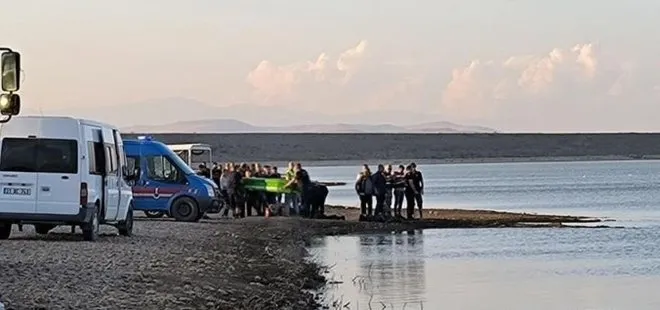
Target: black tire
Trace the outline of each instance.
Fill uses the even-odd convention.
[[[120,235],[129,237],[132,236],[133,232],[133,223],[134,225],[133,216],[133,203],[129,204],[129,205],[127,213],[126,218],[124,221],[120,221],[117,226]]]
[[[144,214],[149,218],[162,218],[164,215],[165,217],[165,212],[157,211],[144,211]]]
[[[82,224],[83,238],[86,241],[95,241],[98,239],[100,227],[100,222],[99,217],[100,213],[100,208],[101,207],[97,206],[94,213],[93,213],[89,223]]]
[[[4,240],[9,239],[12,229],[12,224],[8,223],[0,223],[0,240]]]
[[[56,227],[54,225],[46,224],[35,224],[34,227],[37,234],[43,235],[48,234],[50,230],[51,230]]]
[[[170,213],[175,219],[176,221],[191,222],[198,222],[201,218],[199,208],[196,202],[192,199],[188,197],[180,197],[173,202]]]

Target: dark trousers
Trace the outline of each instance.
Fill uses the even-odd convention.
[[[417,194],[413,196],[415,197],[414,198],[419,211],[419,215],[420,219],[423,218],[423,199],[421,194]]]
[[[376,199],[376,201],[375,214],[378,215],[383,213],[385,204],[385,197],[386,199],[385,193],[380,193],[375,195]]]
[[[306,186],[302,188],[301,193],[300,200],[301,198],[300,205],[300,212],[303,217],[310,217],[311,215],[311,192],[309,186]]]
[[[421,194],[416,194],[413,192],[406,191],[405,196],[407,208],[407,217],[408,219],[412,219],[414,214],[415,206],[416,205],[417,205],[419,210],[420,218],[422,218],[423,201],[422,196]]]
[[[405,192],[401,190],[394,190],[394,214],[397,215],[402,216],[402,208],[404,200]]]
[[[364,215],[369,215],[369,216],[373,215],[373,196],[371,195],[361,195],[360,198],[361,214]]]

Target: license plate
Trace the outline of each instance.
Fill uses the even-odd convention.
[[[18,195],[27,196],[31,195],[31,189],[29,188],[12,188],[7,187],[3,188],[3,194],[6,195]]]

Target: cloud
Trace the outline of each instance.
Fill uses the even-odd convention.
[[[643,93],[652,94],[652,86],[647,83],[635,83],[637,79],[649,79],[649,66],[634,66],[632,62],[611,57],[600,57],[595,43],[576,44],[571,48],[554,48],[544,55],[526,55],[512,56],[503,60],[471,60],[467,66],[453,70],[449,81],[444,88],[439,109],[446,115],[450,115],[455,119],[511,119],[517,117],[533,118],[540,113],[559,111],[571,113],[585,106],[597,108],[617,103],[623,97],[629,98],[636,97]]]
[[[363,60],[366,55],[368,45],[367,41],[362,40],[355,46],[344,51],[334,60],[325,53],[321,53],[315,60],[298,62],[286,65],[278,65],[266,60],[261,61],[247,76],[246,80],[254,89],[254,97],[262,103],[269,104],[279,104],[304,99],[300,96],[300,92],[307,93],[309,89],[319,90],[319,84],[326,88],[335,87],[347,84],[359,70]]]
[[[339,111],[366,112],[393,110],[422,111],[432,119],[482,124],[502,128],[547,128],[561,126],[590,126],[594,124],[613,124],[617,119],[598,116],[597,111],[623,109],[622,105],[636,105],[660,99],[660,71],[657,64],[643,58],[633,59],[616,54],[616,48],[605,49],[597,44],[588,42],[562,47],[548,48],[546,53],[513,55],[496,59],[469,59],[463,67],[451,67],[457,60],[445,59],[417,59],[395,58],[362,40],[355,45],[338,54],[323,53],[309,60],[281,65],[263,59],[247,76],[246,81],[252,88],[252,101],[260,104],[301,107],[308,110],[320,112],[327,116]],[[406,116],[393,114],[391,118],[382,122],[414,122],[413,118],[404,120]],[[624,111],[631,118],[638,113],[648,113],[650,109],[648,104],[645,109]]]

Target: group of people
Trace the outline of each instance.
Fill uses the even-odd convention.
[[[276,206],[281,206],[290,210],[287,214],[294,214],[309,217],[321,217],[324,212],[324,204],[329,192],[326,186],[311,181],[308,173],[300,163],[290,162],[287,170],[283,175],[279,173],[277,166],[263,165],[256,163],[250,165],[246,163],[239,164],[233,163],[227,163],[223,165],[216,163],[210,168],[203,164],[198,167],[199,174],[213,180],[219,188],[224,207],[221,211],[221,216],[228,216],[231,210],[234,217],[240,217],[251,216],[254,209],[257,215],[263,216],[267,211],[271,211]],[[292,189],[290,193],[284,194],[253,190],[243,187],[243,178],[282,178],[286,180],[286,188]]]
[[[402,207],[405,199],[406,205],[406,219],[413,219],[416,205],[419,211],[419,218],[422,218],[424,186],[424,182],[422,174],[417,168],[416,163],[412,163],[406,166],[399,165],[397,171],[393,171],[392,165],[378,165],[377,171],[373,174],[368,165],[364,165],[356,180],[355,189],[360,200],[361,215],[361,219],[378,218],[385,219],[393,217],[403,218]],[[375,196],[375,211],[373,206],[374,201]]]

